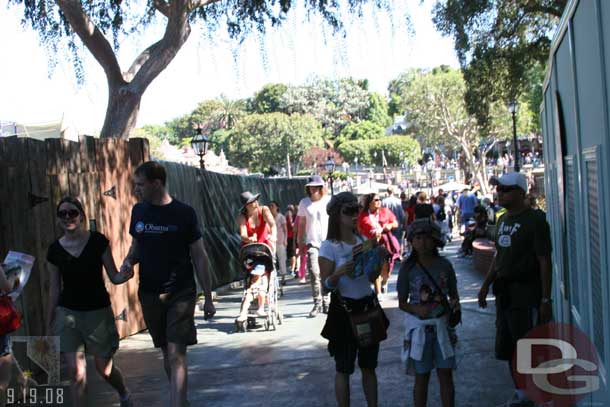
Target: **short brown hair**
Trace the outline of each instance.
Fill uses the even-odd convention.
[[[160,180],[163,186],[165,186],[167,177],[165,168],[159,163],[155,161],[149,161],[144,163],[137,167],[135,171],[135,175],[142,175],[150,182],[156,180]]]

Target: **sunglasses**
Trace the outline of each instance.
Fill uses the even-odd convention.
[[[74,209],[70,209],[68,210],[61,210],[57,212],[57,214],[58,218],[65,219],[73,219],[79,216],[80,214],[79,210]]]
[[[381,199],[379,198],[375,198],[371,201],[378,202],[376,201],[381,201]]]
[[[508,193],[518,189],[520,189],[520,187],[514,185],[510,186],[499,185],[495,188],[497,192]]]

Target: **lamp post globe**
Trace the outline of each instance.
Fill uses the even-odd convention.
[[[327,172],[329,176],[329,180],[331,187],[331,195],[334,195],[334,190],[333,183],[334,185],[333,178],[333,174],[336,165],[331,155],[329,155],[324,165]]]
[[[205,170],[205,165],[203,157],[207,152],[210,143],[211,143],[208,136],[203,134],[201,125],[199,125],[196,130],[196,134],[191,141],[191,145],[194,151],[200,158],[200,168]]]

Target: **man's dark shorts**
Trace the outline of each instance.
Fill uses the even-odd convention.
[[[358,359],[358,366],[362,369],[376,369],[378,362],[379,344],[365,348],[358,348],[355,342],[351,341],[348,341],[344,343],[339,343],[333,342],[332,347],[333,347],[332,351],[336,364],[336,372],[352,375],[355,370],[355,363],[357,357]]]
[[[517,341],[525,337],[529,331],[538,325],[538,310],[535,308],[506,308],[498,307],[496,311],[496,339],[495,348],[496,358],[500,360],[512,360]]]
[[[181,290],[171,294],[158,294],[139,291],[139,297],[142,308],[144,318],[155,347],[162,347],[166,346],[168,342],[189,346],[197,343],[197,337],[194,322],[194,313],[196,302],[196,289],[194,287]]]

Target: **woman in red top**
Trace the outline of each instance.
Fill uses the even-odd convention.
[[[270,210],[267,206],[260,206],[258,202],[260,194],[255,195],[246,190],[240,197],[243,205],[237,219],[242,246],[251,243],[263,243],[269,246],[274,254],[275,252],[276,230],[275,220]],[[268,271],[260,278],[253,276],[250,288],[256,284],[262,285],[263,289],[258,289],[258,315],[264,315],[265,294],[267,290],[270,274]],[[247,294],[242,305],[238,321],[242,320],[246,320],[248,308],[252,300],[251,294]]]
[[[400,246],[394,235],[390,232],[398,227],[398,223],[396,218],[392,211],[381,206],[381,199],[378,194],[374,193],[365,196],[364,203],[364,207],[358,217],[358,227],[359,233],[369,239],[376,238],[380,245],[384,245],[390,254],[389,259],[385,262],[380,275],[375,282],[375,291],[379,297],[387,292],[387,282],[395,261],[400,256]]]

